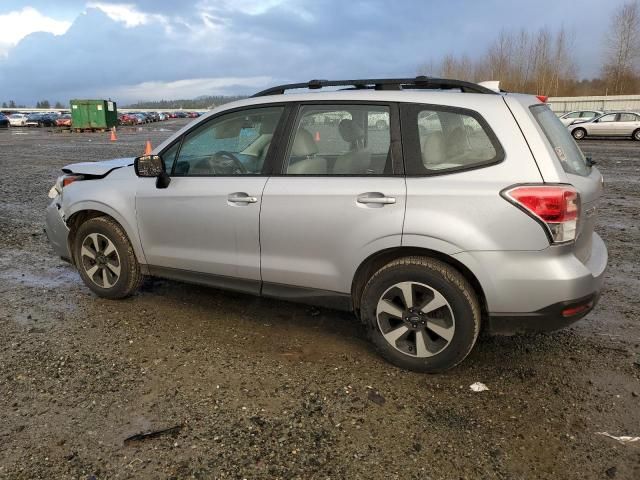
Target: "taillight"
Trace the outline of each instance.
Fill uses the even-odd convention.
[[[524,185],[514,187],[502,192],[503,197],[525,211],[545,227],[552,243],[563,243],[575,240],[577,232],[577,224],[579,216],[580,202],[579,194],[575,188],[569,185]]]
[[[537,99],[542,103],[546,103],[549,97],[548,96],[540,95],[536,95]]]

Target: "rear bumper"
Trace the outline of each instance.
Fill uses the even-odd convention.
[[[563,328],[588,314],[598,301],[608,260],[606,245],[597,234],[593,233],[591,253],[588,260],[582,261],[575,256],[572,246],[551,247],[541,251],[530,251],[508,252],[503,251],[483,252],[468,252],[454,255],[474,273],[483,289],[489,318],[489,330],[498,333],[513,333],[527,331],[548,331]],[[573,313],[563,311],[575,307],[581,307]]]
[[[55,198],[46,209],[46,224],[45,231],[50,242],[56,254],[63,258],[63,259],[70,260],[71,256],[68,245],[69,229],[63,220],[61,211],[58,202],[58,198]]]
[[[547,332],[562,329],[584,318],[594,308],[598,301],[600,291],[579,299],[556,303],[533,313],[519,314],[494,314],[489,316],[487,330],[490,334],[505,335],[530,332]],[[568,314],[573,310],[577,310],[575,314]]]

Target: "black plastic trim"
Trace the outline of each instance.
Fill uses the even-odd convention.
[[[526,313],[489,313],[488,318],[488,331],[492,334],[512,334],[532,332],[548,332],[564,328],[574,323],[583,318],[592,311],[599,299],[600,292],[596,292],[577,299],[560,302],[553,304],[534,312]],[[582,306],[586,304],[589,305],[588,309],[575,315],[568,317],[562,316],[562,311],[567,308]]]
[[[319,306],[337,310],[348,311],[353,311],[351,294],[303,287],[264,282],[260,280],[239,278],[165,267],[149,265],[147,270],[150,275],[173,280],[212,287],[224,290],[232,291],[271,298],[276,298],[288,301]]]
[[[260,280],[238,278],[192,271],[158,266],[149,265],[149,273],[154,276],[190,283],[208,286],[227,290],[259,295],[260,291]]]
[[[423,76],[418,76],[413,78],[393,78],[371,79],[333,80],[323,80],[315,79],[307,82],[287,84],[276,86],[256,93],[251,97],[258,97],[272,95],[283,95],[287,90],[302,89],[306,89],[315,90],[330,87],[343,86],[358,89],[392,90],[413,89],[460,89],[463,93],[498,94],[497,92],[472,82],[450,79],[438,78]]]
[[[352,311],[353,307],[351,295],[344,293],[287,285],[266,282],[262,284],[261,295],[264,297],[281,299],[297,303],[301,303],[319,306],[337,310],[348,311]]]

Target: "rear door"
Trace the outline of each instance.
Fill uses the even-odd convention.
[[[630,137],[634,131],[640,127],[639,117],[634,113],[619,113],[616,123],[616,134],[620,136],[625,136]]]
[[[260,220],[261,264],[264,294],[283,294],[282,285],[350,294],[353,275],[358,265],[371,254],[382,249],[401,246],[406,190],[402,169],[397,106],[393,104],[354,102],[350,103],[303,103],[290,121],[289,142],[283,142],[278,154],[280,162],[279,173],[270,177],[264,190]]]

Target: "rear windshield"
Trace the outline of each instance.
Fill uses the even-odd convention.
[[[591,171],[582,152],[570,134],[568,129],[551,110],[547,105],[535,105],[530,107],[531,112],[543,131],[554,151],[561,163],[565,172],[583,176],[588,176]]]

